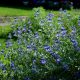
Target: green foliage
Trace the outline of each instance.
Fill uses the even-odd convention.
[[[7,38],[8,33],[11,32],[12,28],[11,30],[10,24],[9,26],[0,26],[0,38],[5,38],[3,39]]]
[[[4,79],[12,80],[10,79],[19,80],[51,80],[52,77],[52,80],[60,80],[58,79],[65,80],[75,80],[80,78],[80,77],[76,75],[80,75],[78,72],[80,69],[80,35],[80,21],[79,17],[76,17],[76,18],[68,12],[66,11],[60,11],[57,16],[50,12],[46,13],[44,9],[41,7],[39,8],[34,8],[33,11],[34,15],[29,18],[27,18],[25,22],[19,21],[21,20],[14,21],[12,26],[11,26],[13,31],[7,36],[7,39],[5,44],[5,48],[0,50],[0,73],[1,79],[6,80]],[[16,36],[16,40],[15,41],[13,40]]]

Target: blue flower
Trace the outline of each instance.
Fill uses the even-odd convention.
[[[6,73],[6,68],[1,69],[3,70],[3,73]]]
[[[67,31],[65,30],[66,31],[61,31],[62,36],[66,36]]]
[[[44,24],[44,20],[40,20],[39,25],[43,26]]]
[[[43,58],[40,60],[41,64],[46,64],[46,60]]]
[[[17,32],[15,30],[13,33],[13,36],[17,37]]]
[[[32,73],[36,73],[37,71],[37,67],[35,63],[32,64],[32,70],[31,68]]]
[[[50,46],[46,45],[44,45],[44,49],[47,50],[45,49],[50,49]]]
[[[27,32],[30,33],[31,33],[31,30],[29,28]]]
[[[66,36],[67,32],[65,28],[63,27],[61,27],[61,31],[62,37]]]
[[[4,74],[6,72],[6,68],[4,64],[1,65],[1,67]]]
[[[12,76],[12,80],[15,80],[14,76],[13,78]]]
[[[52,22],[52,19],[50,18],[48,18],[48,22]]]
[[[69,70],[69,68],[68,64],[63,63],[62,66],[65,71]]]
[[[80,52],[80,47],[76,47],[76,50]]]
[[[14,69],[15,69],[15,67],[14,62],[11,62],[10,65],[11,68]]]
[[[78,26],[80,26],[80,20],[78,20]]]
[[[56,38],[55,41],[55,43],[60,43],[60,40]]]
[[[33,59],[33,64],[35,64],[36,60],[37,59]]]
[[[26,27],[25,27],[21,30],[24,32],[26,32]]]
[[[28,77],[25,77],[24,80],[32,80]]]
[[[71,36],[75,37],[76,33],[76,28],[74,27],[72,27]]]
[[[58,51],[60,50],[60,41],[59,43],[55,43],[52,45],[52,49]]]
[[[77,47],[78,46],[78,42],[74,39],[71,39],[71,43],[72,42],[74,47]]]
[[[59,33],[57,33],[56,36],[58,38],[62,35]]]
[[[50,47],[51,46],[45,45],[44,48],[47,52],[51,52],[52,51]]]
[[[27,45],[27,49],[31,51],[32,49],[32,45]]]
[[[61,17],[58,17],[58,21],[61,21]]]
[[[17,43],[20,44],[22,43],[20,38],[19,40],[18,38]]]
[[[34,17],[36,19],[37,19],[40,13],[40,10],[39,9],[35,12]]]
[[[4,66],[4,64],[0,62],[0,68]]]
[[[36,31],[35,36],[35,38],[39,38],[39,35]]]
[[[45,44],[44,49],[52,55],[55,59],[59,59],[61,57],[59,55],[51,50],[50,46],[46,45]]]
[[[28,19],[28,24],[31,25],[31,21],[29,20]]]
[[[3,54],[4,53],[4,49],[2,49],[0,53]]]
[[[31,49],[31,45],[28,45],[27,48],[30,49]]]
[[[61,30],[61,31],[65,31],[65,29],[62,25]]]
[[[53,18],[54,14],[50,13],[49,12],[48,17]]]
[[[17,32],[20,36],[22,32],[23,31],[19,30]]]
[[[6,46],[7,48],[12,46],[12,42],[9,40],[6,41]]]
[[[80,71],[78,71],[74,73],[74,76],[77,78],[75,79],[80,79]]]
[[[67,14],[67,10],[64,10],[63,13],[66,14]]]
[[[57,53],[53,52],[51,55],[56,59],[59,59],[60,57]]]
[[[55,63],[60,64],[61,60],[62,59],[58,58],[54,60],[57,62]]]
[[[23,43],[25,43],[26,45],[27,41],[26,39],[25,39],[23,39]]]

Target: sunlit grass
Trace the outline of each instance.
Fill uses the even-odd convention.
[[[33,13],[30,12],[32,11],[28,9],[29,10],[25,9],[13,8],[4,7],[0,7],[0,16],[29,16]]]
[[[8,33],[11,32],[12,29],[11,29],[10,25],[6,26],[0,26],[0,38],[5,38]]]
[[[23,8],[16,8],[4,7],[0,7],[0,16],[31,16],[33,14],[31,9]],[[75,9],[72,11],[69,10],[68,12],[74,15],[80,15],[80,10],[76,9],[75,11]],[[53,11],[53,10],[51,11],[55,13],[53,14],[58,14],[58,11]],[[47,12],[50,12],[50,10],[47,10]]]
[[[0,50],[3,49],[4,49],[5,45],[5,39],[0,39]]]

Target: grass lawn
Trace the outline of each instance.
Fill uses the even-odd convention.
[[[3,49],[4,49],[5,45],[5,39],[0,39],[0,50]]]
[[[29,10],[25,9],[14,8],[4,7],[0,7],[0,16],[29,16],[33,13],[30,12],[32,11],[28,9]]]
[[[4,38],[3,37],[5,38],[5,34],[6,36],[11,30],[10,24],[9,26],[0,26],[0,38]]]
[[[32,16],[33,14],[32,9],[22,8],[16,8],[4,7],[0,7],[0,16]],[[72,11],[68,11],[72,16],[73,14],[75,18],[77,16],[80,15],[80,10],[74,10]],[[58,13],[58,11],[52,11],[56,16]],[[50,10],[47,10],[47,12],[50,12]]]
[[[34,13],[32,13],[32,9],[22,8],[16,8],[4,7],[0,7],[0,16],[30,16]],[[73,15],[80,15],[80,10],[75,10],[71,11],[67,11]],[[53,14],[58,14],[58,11],[51,11],[55,13]],[[49,12],[51,10],[46,11]]]

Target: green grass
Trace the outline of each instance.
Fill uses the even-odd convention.
[[[4,49],[5,45],[5,39],[0,39],[0,50],[3,49]]]
[[[30,12],[32,11],[28,9],[27,11],[27,9],[23,9],[22,7],[22,9],[18,8],[14,8],[4,7],[0,7],[0,16],[29,16],[33,13]]]
[[[0,38],[5,38],[7,34],[11,31],[11,29],[10,25],[8,26],[0,26]]]
[[[31,9],[23,8],[16,8],[4,7],[0,7],[0,16],[31,16],[33,14]],[[74,10],[72,11],[68,11],[74,15],[80,15],[79,11],[80,13],[80,10]],[[59,12],[57,11],[51,11],[55,13],[53,14],[57,14]],[[51,10],[46,11],[49,12]]]

